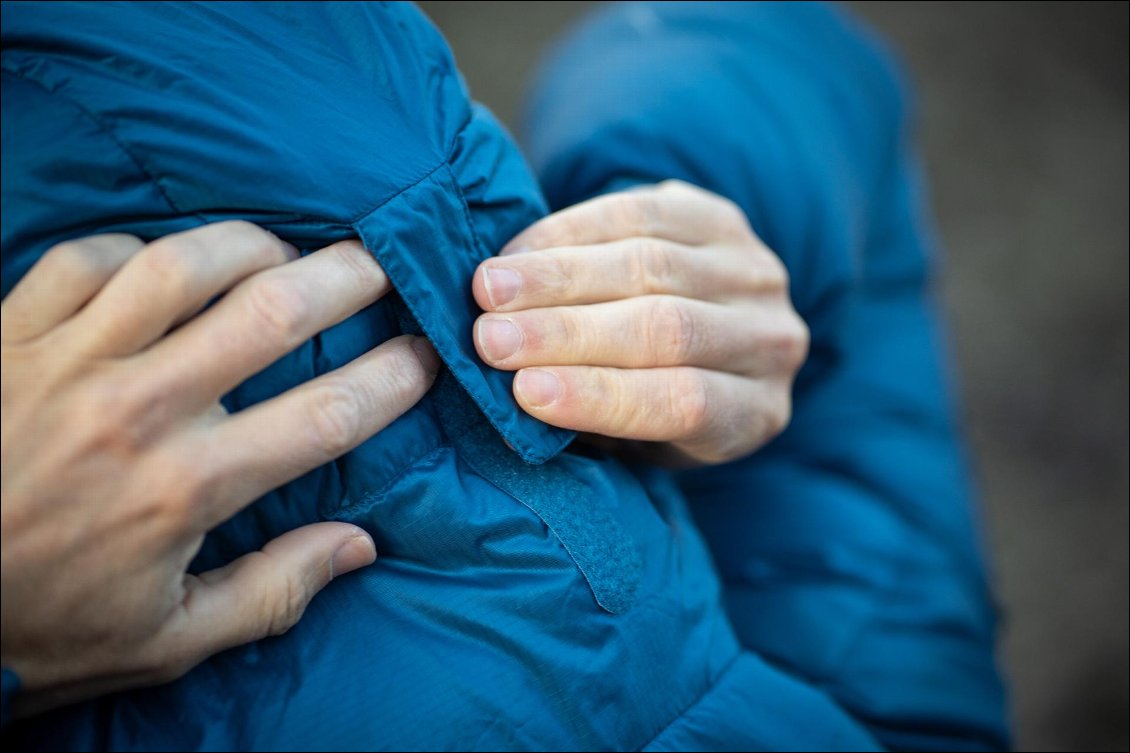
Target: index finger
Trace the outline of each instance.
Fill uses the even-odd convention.
[[[578,204],[543,218],[520,233],[502,248],[503,255],[557,247],[590,245],[610,242],[630,237],[654,237],[689,245],[702,245],[723,240],[746,238],[752,233],[745,215],[737,205],[725,198],[684,182],[671,180],[656,185],[601,196]]]
[[[46,252],[0,304],[2,315],[0,338],[13,342],[33,339],[62,323],[86,305],[134,254],[145,245],[139,238],[124,234],[101,234],[58,244]]]
[[[287,264],[269,269],[244,280],[205,312],[178,329],[138,357],[157,373],[157,381],[187,398],[185,403],[206,405],[318,333],[346,319],[384,296],[391,288],[387,277],[373,256],[356,239],[339,242]]]
[[[185,434],[184,455],[195,457],[210,479],[210,494],[198,510],[203,530],[209,530],[248,505],[251,501],[309,471],[339,457],[382,430],[419,401],[432,384],[439,368],[438,356],[422,337],[402,336],[386,342],[344,366],[215,423]]]

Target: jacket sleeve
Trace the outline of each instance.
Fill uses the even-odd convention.
[[[797,380],[793,422],[782,436],[758,453],[728,465],[683,474],[679,479],[716,559],[733,625],[747,649],[826,693],[861,726],[887,747],[913,749],[999,748],[1008,745],[1003,689],[994,663],[994,615],[948,377],[944,343],[931,295],[933,242],[910,132],[911,120],[905,90],[886,54],[853,22],[832,8],[809,4],[678,3],[617,5],[587,20],[558,47],[539,74],[522,129],[532,161],[554,208],[635,183],[681,178],[727,196],[741,205],[759,234],[790,269],[793,300],[813,332],[811,357]]]

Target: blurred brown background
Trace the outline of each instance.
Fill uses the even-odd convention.
[[[922,142],[932,179],[934,204],[948,257],[943,286],[964,387],[964,409],[977,465],[1004,617],[1003,656],[1010,679],[1019,748],[1042,750],[1128,750],[1130,567],[1128,560],[1128,276],[1128,16],[1126,3],[852,3],[850,7],[884,35],[902,56],[919,91]],[[546,44],[595,3],[422,2],[422,6],[447,35],[474,96],[512,124],[531,69]]]

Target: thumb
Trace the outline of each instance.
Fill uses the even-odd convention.
[[[118,668],[93,679],[42,692],[20,694],[15,714],[19,717],[126,688],[166,683],[178,678],[200,662],[221,651],[271,635],[282,634],[299,621],[311,599],[335,577],[370,564],[377,558],[373,539],[359,527],[343,523],[327,522],[305,526],[272,540],[262,550],[245,555],[226,566],[195,576],[184,576],[186,594],[180,606],[153,639],[137,647],[132,668]]]
[[[189,593],[184,603],[183,622],[167,636],[179,644],[171,653],[200,661],[220,651],[269,636],[283,634],[298,622],[310,602],[333,578],[371,564],[377,557],[371,536],[358,527],[344,523],[328,522],[309,525],[284,534],[265,545],[262,550],[245,555],[224,567],[201,574],[197,579],[188,581]]]

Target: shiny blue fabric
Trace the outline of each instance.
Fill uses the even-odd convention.
[[[511,400],[509,376],[479,363],[471,342],[473,267],[548,208],[520,151],[487,111],[471,103],[442,38],[414,7],[403,4],[59,4],[3,5],[2,282],[5,295],[46,249],[62,240],[111,229],[151,238],[226,218],[250,219],[306,250],[358,235],[386,268],[399,293],[317,336],[224,398],[237,411],[345,363],[400,331],[424,331],[447,365],[431,394],[392,426],[344,457],[268,495],[210,535],[193,568],[219,566],[299,524],[348,519],[372,532],[381,556],[375,565],[330,584],[289,634],[216,655],[170,686],[121,693],[15,724],[4,738],[38,749],[826,749],[995,747],[1005,743],[1001,691],[992,660],[992,617],[926,284],[929,249],[907,136],[904,98],[882,54],[837,13],[824,7],[673,5],[616,7],[592,18],[551,57],[535,89],[527,125],[528,153],[554,206],[637,182],[680,176],[736,199],[791,270],[797,304],[814,331],[813,357],[798,384],[796,420],[783,437],[747,461],[680,476],[569,445],[572,436],[526,417]]]

